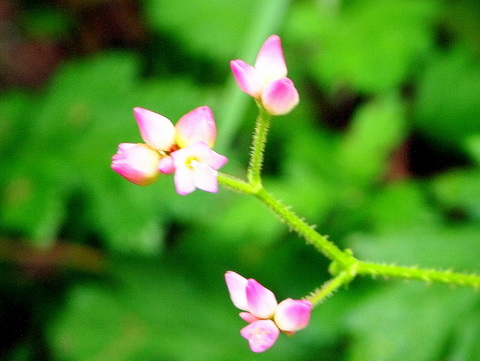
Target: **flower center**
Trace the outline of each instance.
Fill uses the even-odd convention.
[[[196,166],[200,163],[198,158],[191,156],[193,157],[188,157],[185,162],[185,164],[189,169],[194,170]]]

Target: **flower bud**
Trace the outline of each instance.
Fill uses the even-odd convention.
[[[312,308],[313,307],[311,302],[306,300],[295,300],[288,298],[279,303],[275,313],[274,320],[279,329],[286,332],[294,332],[304,328],[308,325]]]
[[[155,150],[144,144],[121,143],[116,154],[112,158],[112,169],[126,179],[135,184],[143,186],[150,184],[156,180],[159,175],[158,166],[160,159],[160,154]]]
[[[288,78],[283,78],[267,85],[262,93],[262,97],[261,100],[264,107],[271,115],[283,115],[289,113],[299,102],[299,95],[292,81]]]

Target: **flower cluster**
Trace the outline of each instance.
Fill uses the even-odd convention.
[[[262,352],[273,346],[281,332],[290,335],[299,330],[304,328],[308,325],[312,308],[312,302],[305,300],[295,300],[288,298],[278,304],[275,296],[272,292],[253,279],[246,279],[233,271],[228,271],[225,275],[226,282],[230,295],[231,300],[236,307],[247,312],[241,312],[240,317],[250,324],[241,330],[241,335],[249,341],[250,349],[254,352]]]
[[[216,136],[216,127],[213,115],[209,107],[204,106],[195,109],[183,116],[174,126],[169,119],[152,111],[138,107],[134,108],[134,114],[144,143],[123,143],[119,145],[117,153],[113,156],[111,165],[114,171],[133,183],[144,186],[153,183],[161,173],[168,174],[174,173],[174,181],[177,193],[182,195],[192,193],[196,188],[215,193],[218,189],[217,171],[227,162],[227,158],[212,150]],[[308,325],[313,304],[307,300],[294,300],[289,298],[278,303],[273,293],[253,279],[247,279],[229,270],[225,277],[231,300],[237,308],[241,309],[240,317],[248,323],[241,331],[241,335],[249,341],[250,349],[254,352],[262,352],[272,347],[281,332],[291,335]],[[233,74],[241,90],[254,98],[261,109],[272,115],[283,115],[291,111],[299,102],[299,95],[293,83],[287,76],[287,69],[279,36],[272,35],[264,42],[253,67],[241,60],[235,60],[230,63]]]
[[[160,114],[138,107],[134,108],[134,112],[144,144],[123,143],[119,145],[118,151],[112,158],[112,169],[131,182],[140,185],[147,185],[153,183],[161,173],[167,174],[174,173],[174,181],[177,192],[182,195],[192,193],[196,188],[210,192],[218,191],[217,170],[227,162],[227,158],[213,151],[212,149],[216,136],[216,127],[213,115],[209,107],[205,106],[195,109],[183,116],[174,127],[170,120]]]
[[[280,39],[277,35],[271,35],[265,42],[261,48],[256,59],[254,66],[251,66],[242,60],[234,60],[230,63],[233,74],[241,90],[255,98],[260,105],[268,112],[273,115],[281,115],[286,114],[292,110],[299,102],[299,95],[292,81],[286,77],[287,70]]]

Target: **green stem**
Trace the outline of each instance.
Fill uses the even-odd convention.
[[[315,304],[321,302],[325,297],[344,284],[348,283],[358,275],[369,275],[373,277],[390,277],[425,281],[472,287],[480,290],[480,276],[473,274],[456,273],[449,270],[443,271],[413,267],[406,267],[365,262],[356,259],[349,250],[343,251],[325,237],[316,232],[310,225],[266,191],[261,185],[256,187],[242,180],[229,175],[218,173],[218,179],[219,183],[235,191],[255,196],[271,209],[283,222],[305,239],[307,243],[311,244],[320,252],[333,261],[329,271],[336,276],[308,298]]]
[[[415,267],[406,267],[366,262],[359,261],[358,266],[357,273],[374,277],[380,276],[385,277],[393,277],[397,278],[419,280],[427,282],[434,282],[455,285],[472,287],[476,289],[480,289],[480,276],[473,274],[458,273],[447,270],[442,271],[431,269],[423,269]]]
[[[333,294],[337,290],[342,286],[347,284],[351,282],[355,278],[356,274],[356,267],[350,267],[349,269],[341,272],[335,277],[328,281],[323,284],[322,287],[316,290],[310,294],[311,295],[305,298],[308,300],[315,306],[319,304],[325,300]]]
[[[225,174],[219,173],[218,178],[219,183],[233,190],[243,193],[253,195],[259,199],[269,208],[285,223],[293,230],[305,239],[308,244],[312,244],[314,247],[328,258],[346,268],[357,260],[348,252],[344,252],[326,238],[314,230],[313,227],[276,199],[262,187],[261,183],[256,186],[231,176]]]
[[[219,183],[228,188],[234,191],[240,192],[241,193],[253,195],[254,191],[251,185],[248,183],[240,179],[230,175],[219,172],[217,178]]]
[[[256,192],[255,196],[261,200],[268,207],[285,223],[293,230],[305,239],[308,244],[312,244],[314,247],[328,258],[336,262],[345,267],[349,267],[351,263],[355,261],[355,258],[346,252],[343,251],[325,237],[314,230],[314,226],[310,225],[304,220],[298,216],[289,208],[276,199],[262,187]]]
[[[247,177],[250,183],[254,188],[261,187],[261,170],[263,163],[264,154],[270,122],[272,116],[267,112],[259,105],[259,114],[256,121],[253,138],[252,145],[252,151],[250,159],[249,166],[247,172]]]

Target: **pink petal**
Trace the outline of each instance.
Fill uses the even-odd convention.
[[[236,273],[232,271],[227,271],[225,275],[225,279],[230,296],[233,303],[236,307],[242,310],[248,310],[248,305],[247,301],[246,294],[247,279]]]
[[[118,152],[112,157],[112,169],[126,179],[135,184],[144,186],[150,184],[156,180],[160,173],[158,171],[158,165],[160,158],[160,156],[158,152],[147,145],[143,144],[121,143],[118,148]]]
[[[132,110],[134,110],[134,115],[137,121],[142,138],[148,145],[155,149],[167,151],[171,148],[174,142],[175,132],[175,128],[169,119],[161,115],[146,109],[137,107]]]
[[[274,320],[279,329],[283,331],[290,332],[294,332],[304,328],[308,325],[310,318],[312,307],[313,307],[311,301],[301,300],[295,300],[288,298],[290,299],[286,299],[279,304],[275,312]]]
[[[254,67],[251,66],[241,60],[235,60],[230,62],[231,69],[239,87],[242,91],[255,98],[259,97],[263,84],[263,80]]]
[[[211,148],[214,144],[216,136],[216,126],[213,114],[210,108],[206,106],[202,106],[193,110],[186,114],[179,120],[175,126],[176,133],[175,138],[176,142],[180,148],[185,148],[199,141],[203,141]]]
[[[176,190],[179,195],[184,195],[192,193],[196,188],[193,181],[192,171],[185,167],[180,168],[176,167],[174,177],[174,182]]]
[[[288,78],[282,78],[267,85],[263,91],[261,98],[264,107],[271,115],[281,115],[289,113],[299,102],[299,95],[292,81]]]
[[[277,35],[271,35],[265,42],[261,48],[257,57],[254,67],[262,77],[266,84],[284,77],[287,75],[287,70],[280,39]]]
[[[206,164],[194,161],[192,161],[193,171],[193,182],[196,188],[209,192],[214,193],[218,192],[218,183],[217,178],[218,172]]]
[[[245,327],[240,332],[242,336],[248,340],[251,351],[258,353],[263,352],[273,346],[276,341],[278,337],[280,332],[273,321],[269,320],[260,320],[251,323]]]
[[[248,279],[246,290],[247,299],[248,305],[248,309],[245,310],[248,311],[258,318],[262,318],[266,319],[272,317],[274,313],[277,306],[277,302],[275,296],[272,291],[269,290],[253,279]]]
[[[249,323],[260,320],[259,318],[255,316],[248,312],[240,312],[239,315],[243,320]]]
[[[172,158],[173,157],[167,156],[161,158],[158,166],[158,170],[162,173],[166,174],[170,174],[173,173],[175,169],[174,166]]]

